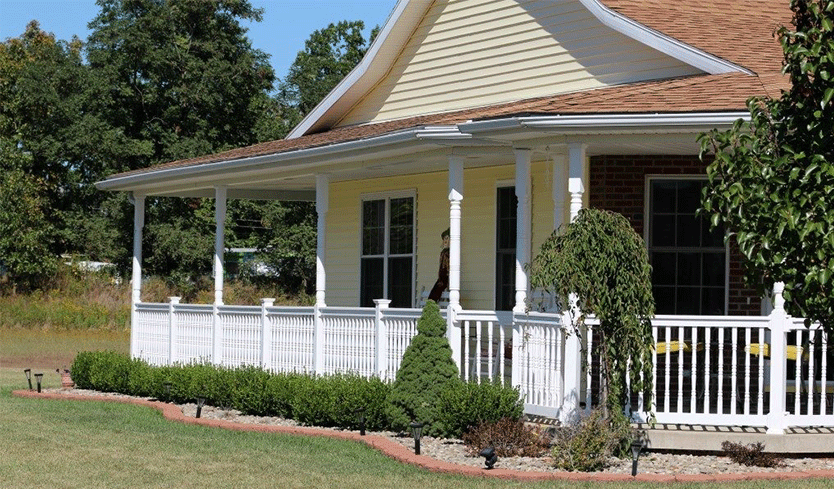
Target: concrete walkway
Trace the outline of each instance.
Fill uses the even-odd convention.
[[[611,482],[637,481],[662,483],[683,482],[725,482],[745,480],[761,480],[765,479],[788,480],[815,478],[834,478],[834,470],[826,470],[802,472],[680,475],[639,474],[635,477],[622,474],[558,472],[552,473],[517,471],[497,468],[491,470],[449,463],[424,456],[417,456],[409,449],[384,437],[374,435],[360,436],[357,432],[337,431],[307,427],[293,427],[271,426],[238,423],[222,420],[186,417],[178,406],[169,403],[133,398],[120,398],[105,396],[93,396],[50,392],[38,393],[34,391],[19,390],[11,392],[15,397],[45,399],[119,402],[150,407],[161,411],[164,417],[170,421],[242,431],[277,433],[311,436],[319,436],[350,440],[361,442],[398,461],[421,467],[434,472],[479,477],[490,477],[502,479],[527,481],[565,480]]]

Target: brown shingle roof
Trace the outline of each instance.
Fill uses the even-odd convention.
[[[760,74],[779,70],[783,59],[781,47],[774,37],[775,30],[781,25],[790,26],[792,15],[787,0],[602,0],[608,7],[650,28],[663,33],[699,49],[742,66]]]
[[[642,24],[753,71],[755,75],[742,74],[704,75],[632,84],[538,98],[491,106],[415,117],[379,123],[342,127],[289,140],[277,140],[215,154],[168,163],[118,175],[123,176],[151,171],[233,160],[319,147],[341,142],[355,141],[427,125],[454,124],[467,121],[535,114],[541,115],[554,114],[655,113],[729,111],[746,111],[746,100],[752,96],[778,96],[780,90],[787,87],[786,78],[780,74],[782,57],[780,46],[772,35],[777,26],[789,24],[791,16],[786,0],[725,0],[711,1],[689,0],[604,0],[606,5]]]

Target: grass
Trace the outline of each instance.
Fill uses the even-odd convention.
[[[374,488],[572,488],[595,487],[660,488],[658,484],[629,483],[625,484],[561,482],[533,483],[474,478],[437,474],[396,462],[361,444],[331,439],[230,431],[168,422],[156,411],[148,408],[104,402],[54,401],[12,398],[9,391],[27,387],[21,369],[0,368],[0,431],[4,434],[0,448],[0,487],[63,488],[175,487],[187,488],[266,487],[304,488],[309,487]],[[675,487],[719,488],[782,488],[785,482],[775,481],[713,484],[682,484]],[[831,480],[791,481],[791,487],[814,489],[829,487]],[[45,377],[44,385],[50,387],[59,385],[59,377],[53,372]]]
[[[47,371],[70,366],[76,354],[81,351],[110,350],[125,353],[129,353],[130,334],[128,330],[34,330],[18,328],[0,328],[0,367],[38,368]]]

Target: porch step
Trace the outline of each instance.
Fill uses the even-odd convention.
[[[825,427],[797,428],[789,428],[784,435],[768,435],[765,428],[759,428],[740,426],[715,426],[693,425],[657,424],[651,428],[644,424],[637,427],[646,431],[649,443],[648,448],[654,450],[721,452],[721,442],[728,441],[747,445],[759,442],[764,443],[766,452],[784,454],[831,454],[834,437],[834,429]]]

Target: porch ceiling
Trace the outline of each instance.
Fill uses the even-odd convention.
[[[698,153],[697,135],[714,127],[726,127],[743,114],[690,114],[677,117],[651,115],[639,116],[584,116],[564,117],[544,116],[516,117],[443,126],[426,126],[365,139],[275,154],[118,176],[96,184],[101,190],[128,191],[144,195],[190,197],[213,197],[217,186],[226,186],[228,198],[315,201],[315,175],[328,174],[331,181],[357,180],[447,171],[450,155],[463,156],[466,168],[514,164],[513,147],[533,149],[535,159],[546,159],[553,154],[564,153],[568,143],[585,143],[587,155],[693,155]]]

